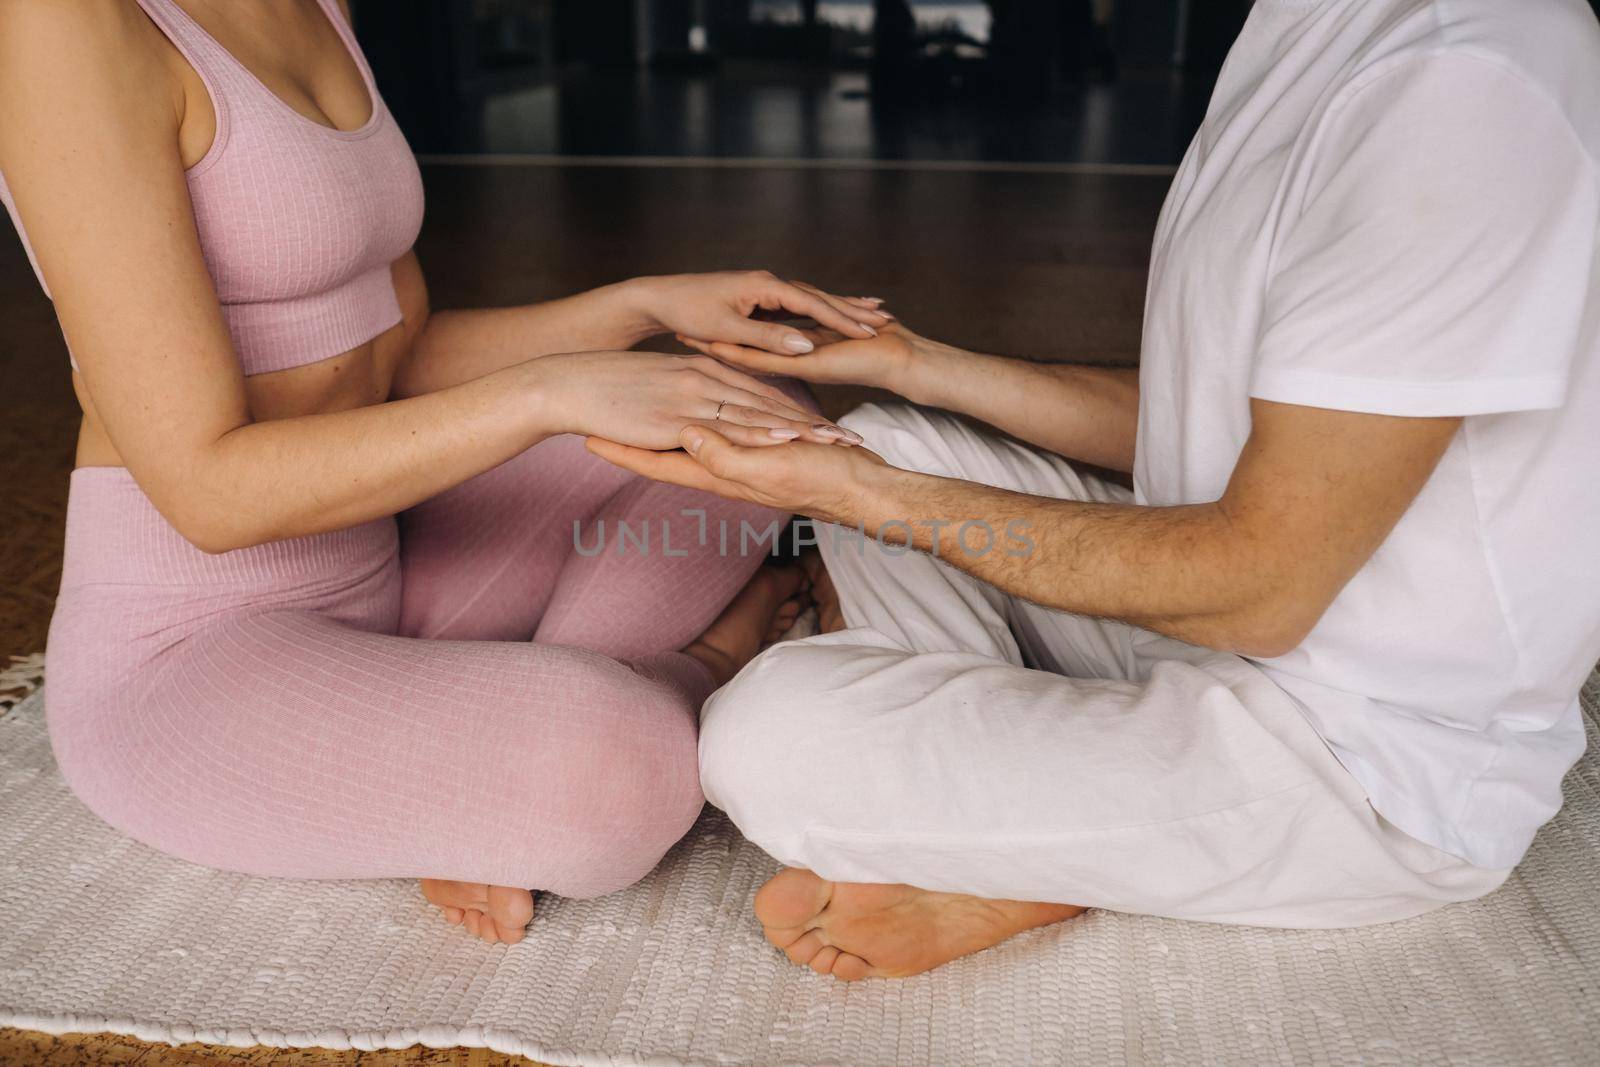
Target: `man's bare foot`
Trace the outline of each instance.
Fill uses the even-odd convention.
[[[709,628],[683,651],[706,665],[720,686],[725,684],[768,644],[792,626],[802,607],[801,597],[807,582],[805,573],[799,566],[763,566]]]
[[[755,911],[767,938],[795,963],[847,981],[871,977],[903,977],[927,971],[959,957],[991,947],[1023,931],[1072,918],[1086,909],[1070,905],[988,900],[970,896],[925,891],[910,886],[832,883],[804,869],[788,868],[767,881],[755,898]]]
[[[529,890],[454,881],[422,879],[421,886],[424,897],[440,910],[446,921],[456,925],[464,925],[469,932],[491,944],[501,943],[514,944],[521,941],[534,912],[533,894]]]
[[[801,558],[801,565],[807,573],[810,584],[810,595],[818,614],[819,633],[830,633],[845,629],[845,624],[838,594],[820,554],[812,551]]]

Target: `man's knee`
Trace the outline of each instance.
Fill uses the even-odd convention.
[[[817,710],[826,698],[818,691],[815,652],[804,642],[786,642],[773,647],[707,702],[702,712],[699,748],[701,784],[710,803],[723,810],[748,838],[774,852],[774,839],[807,822],[808,777],[815,771],[818,754],[809,749],[823,740]]]
[[[967,478],[976,475],[974,457],[987,453],[991,447],[976,429],[947,413],[904,403],[868,403],[857,408],[840,420],[840,424],[865,438],[865,446],[894,466],[923,473],[956,478]]]
[[[926,474],[972,481],[1009,490],[1064,499],[1116,502],[1132,498],[1125,491],[1086,475],[1069,462],[1042,449],[980,428],[946,413],[907,404],[865,404],[839,421],[864,437],[865,445],[893,466]]]

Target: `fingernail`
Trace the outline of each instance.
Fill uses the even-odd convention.
[[[680,439],[683,443],[686,450],[692,455],[697,454],[704,442],[704,434],[698,429],[694,427],[687,427],[680,433]]]
[[[885,303],[885,299],[878,297],[868,297],[864,298],[867,302],[879,305]]]
[[[829,424],[817,424],[812,427],[814,432],[821,436],[837,439],[848,439],[854,436],[851,432],[840,427]]]
[[[782,440],[793,440],[800,436],[799,432],[791,429],[777,428],[773,428],[768,431],[770,436],[775,439]]]
[[[789,351],[799,354],[812,352],[814,348],[813,343],[807,339],[798,335],[791,334],[784,338],[783,347]]]
[[[840,428],[843,435],[843,439],[847,440],[854,444],[859,444],[864,443],[864,438],[860,435],[847,429]]]
[[[877,337],[878,335],[877,331],[871,326],[864,324],[858,324],[873,337]]]

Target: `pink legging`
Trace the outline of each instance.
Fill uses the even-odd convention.
[[[766,547],[740,547],[740,522],[764,531],[777,514],[638,479],[588,455],[577,437],[558,437],[404,515],[336,532],[208,557],[181,539],[121,468],[85,468],[73,473],[63,585],[50,635],[47,713],[57,760],[74,791],[107,822],[154,848],[204,865],[271,876],[326,878],[435,877],[549,890],[572,897],[603,894],[635,882],[688,829],[702,806],[696,759],[696,714],[713,683],[699,663],[676,651],[701,632],[751,575]]]

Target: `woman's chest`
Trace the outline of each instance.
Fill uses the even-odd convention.
[[[363,137],[343,136],[308,124],[268,143],[253,131],[236,129],[211,165],[190,172],[190,194],[202,250],[222,303],[231,305],[285,300],[330,290],[351,278],[401,257],[411,246],[422,221],[423,197],[420,175],[408,145],[393,121],[385,116]]]

